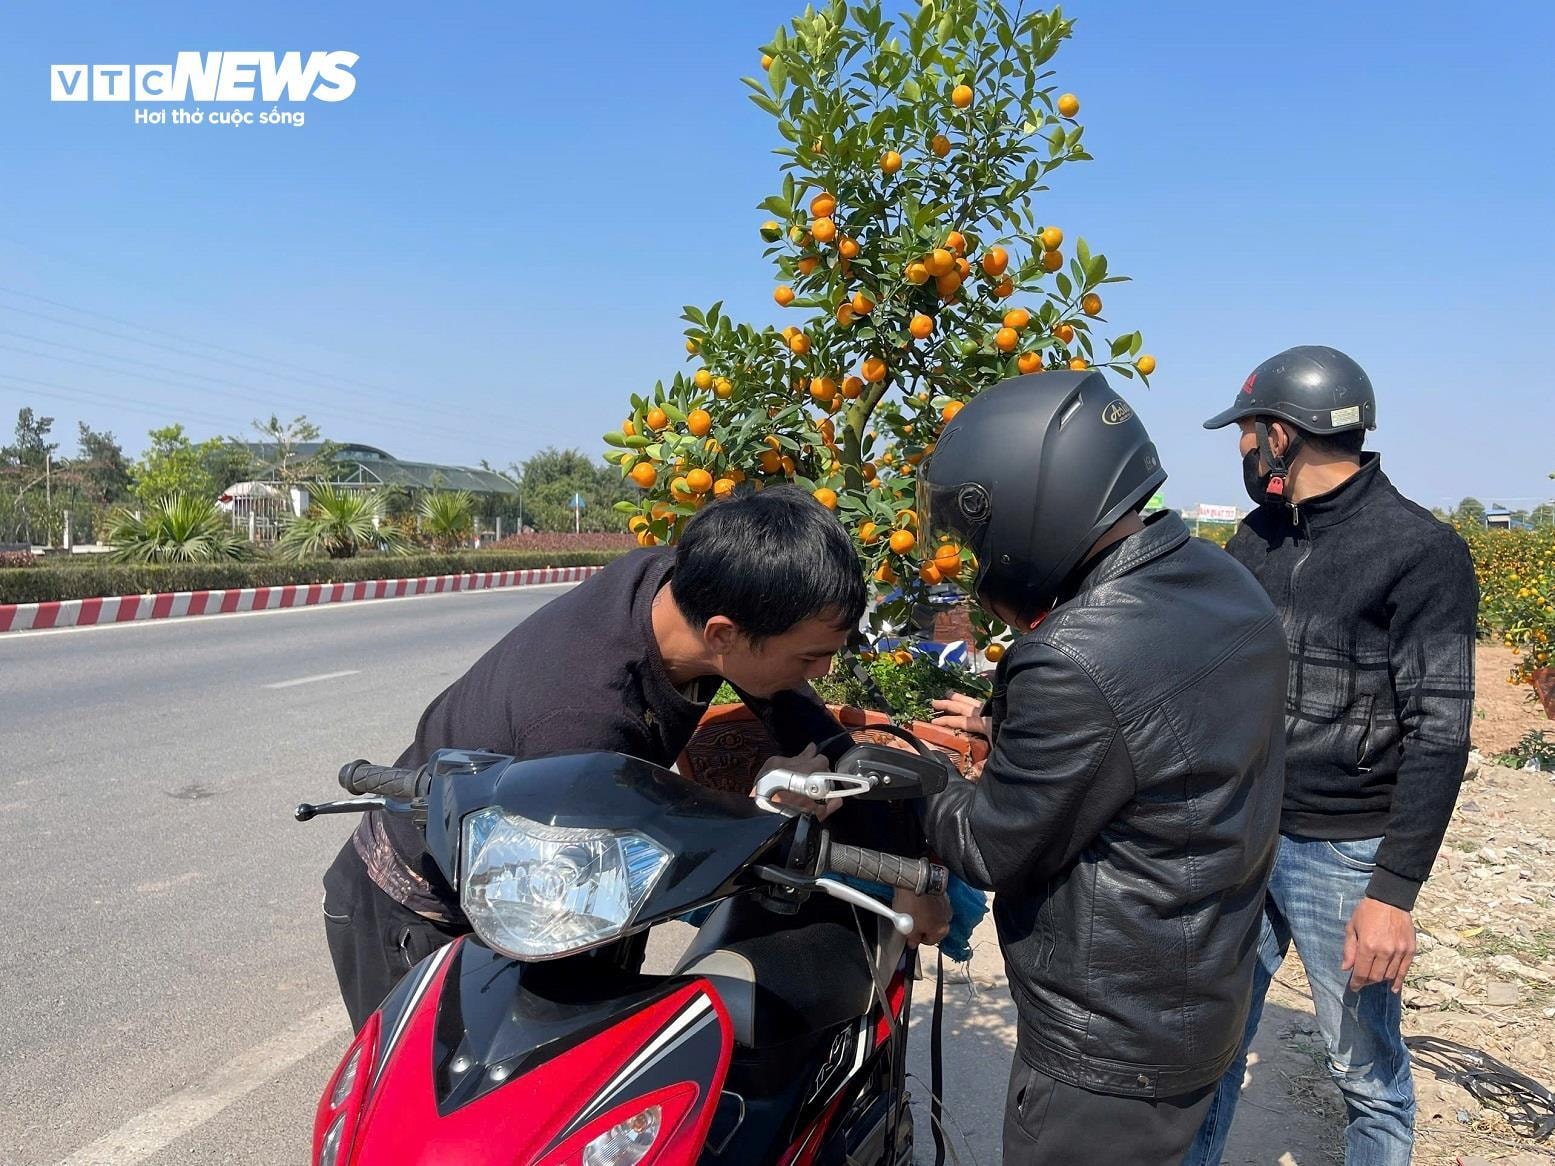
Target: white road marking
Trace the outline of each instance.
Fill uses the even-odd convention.
[[[325,674],[321,674],[263,685],[267,689],[282,689],[307,684],[340,678],[352,675],[360,674],[361,670],[345,670]]]
[[[56,1166],[130,1166],[153,1156],[181,1136],[200,1126],[246,1095],[274,1079],[322,1047],[350,1032],[342,1007],[334,1003],[311,1014],[275,1036],[231,1060],[210,1077],[183,1090],[60,1161]]]
[[[0,633],[0,647],[9,641],[54,635],[80,634],[118,629],[150,628],[220,622],[251,617],[281,616],[376,607],[387,604],[465,596],[521,595],[529,592],[566,590],[579,585],[576,581],[555,583],[441,592],[334,603],[327,603],[232,613],[211,613],[204,616],[137,620],[58,628],[17,630]]]

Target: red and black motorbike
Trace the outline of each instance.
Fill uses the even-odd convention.
[[[351,763],[339,775],[352,800],[297,807],[297,818],[375,808],[412,815],[424,828],[429,850],[455,889],[474,933],[439,950],[410,971],[358,1034],[323,1093],[313,1129],[315,1166],[689,1166],[693,1163],[910,1166],[913,1148],[904,1059],[915,955],[904,943],[913,921],[844,879],[942,893],[944,867],[836,842],[813,814],[770,801],[779,790],[814,798],[914,798],[944,787],[948,763],[919,746],[917,754],[871,744],[853,746],[829,773],[766,773],[751,799],[715,792],[646,762],[616,754],[587,753],[524,761],[490,753],[444,750],[418,771]],[[671,975],[639,971],[647,928],[711,909]]]

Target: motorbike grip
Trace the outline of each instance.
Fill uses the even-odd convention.
[[[340,785],[349,792],[358,795],[377,795],[394,800],[406,801],[425,795],[424,770],[372,765],[364,760],[356,760],[342,767],[339,773]]]
[[[912,891],[918,894],[944,894],[948,880],[948,872],[945,867],[926,860],[916,860],[852,845],[833,843],[828,848],[825,865],[837,873]]]

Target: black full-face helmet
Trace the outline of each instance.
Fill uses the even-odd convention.
[[[1101,372],[1045,372],[1016,377],[989,389],[968,403],[946,427],[920,474],[918,503],[922,528],[969,546],[977,560],[974,593],[981,604],[1026,627],[1052,607],[1064,584],[1096,541],[1124,515],[1143,506],[1167,478],[1154,445],[1132,408],[1110,387]]]

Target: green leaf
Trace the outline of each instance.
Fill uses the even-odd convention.
[[[619,431],[612,431],[603,435],[603,439],[606,444],[620,448],[625,448],[627,441],[626,435]]]
[[[777,103],[770,97],[764,94],[748,94],[749,99],[764,111],[775,117],[781,117],[781,110]]]
[[[612,508],[614,511],[625,514],[635,514],[639,512],[640,508],[638,504],[625,500],[615,502]]]
[[[907,101],[915,104],[921,100],[922,96],[921,90],[916,80],[910,79],[902,84],[900,92],[903,98]]]
[[[641,450],[648,448],[652,443],[650,439],[642,435],[623,436],[621,444],[629,448]]]
[[[763,209],[781,218],[793,218],[792,206],[782,198],[775,195],[767,198],[758,205],[758,209]]]
[[[780,55],[774,57],[773,62],[768,71],[769,82],[774,97],[781,98],[786,88],[788,79],[788,68],[784,57]]]
[[[1091,259],[1091,253],[1084,238],[1082,237],[1077,241],[1076,254],[1082,266],[1088,271]]]
[[[1061,294],[1066,300],[1072,298],[1073,292],[1073,285],[1070,279],[1064,272],[1061,271],[1056,274],[1056,283]]]

